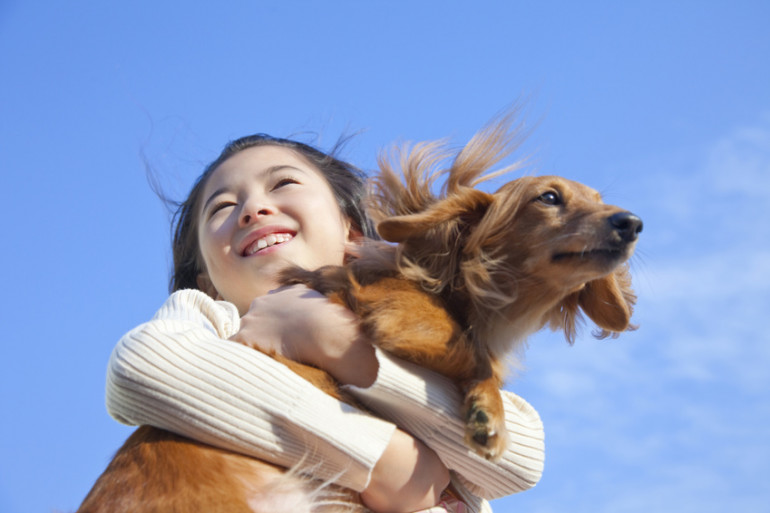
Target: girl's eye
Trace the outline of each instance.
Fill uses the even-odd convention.
[[[284,177],[276,182],[273,188],[273,190],[278,189],[285,186],[295,184],[297,184],[301,183],[297,180],[291,177]]]
[[[562,204],[562,201],[558,193],[553,191],[550,191],[543,194],[537,198],[537,200],[547,205],[554,206]]]
[[[222,210],[226,208],[231,207],[236,205],[236,203],[229,201],[223,201],[214,205],[210,210],[209,218],[213,216]]]

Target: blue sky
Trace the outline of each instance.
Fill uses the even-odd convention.
[[[395,141],[449,138],[459,146],[493,115],[520,98],[527,98],[527,121],[537,127],[524,150],[536,152],[537,173],[557,174],[589,184],[642,217],[646,224],[632,266],[639,299],[636,320],[642,328],[617,340],[596,341],[586,332],[573,347],[548,332],[532,338],[523,371],[507,385],[537,407],[547,427],[546,471],[536,489],[493,502],[498,512],[681,512],[762,511],[770,501],[770,345],[766,317],[770,304],[770,34],[770,4],[761,1],[605,2],[444,1],[236,2],[65,2],[6,0],[0,6],[0,185],[4,195],[3,363],[0,375],[0,512],[73,511],[131,429],[110,419],[103,406],[104,369],[113,345],[124,332],[149,318],[165,299],[170,257],[168,215],[145,180],[144,155],[168,193],[179,198],[227,140],[258,131],[301,138],[329,148],[341,133],[359,133],[346,148],[347,158],[372,170],[377,152]]]

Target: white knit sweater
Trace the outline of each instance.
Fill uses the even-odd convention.
[[[396,424],[430,446],[452,472],[453,482],[473,512],[491,512],[487,500],[532,488],[541,476],[544,457],[543,428],[537,412],[520,397],[504,391],[506,418],[512,444],[499,462],[491,463],[472,452],[463,443],[463,424],[459,415],[462,399],[455,385],[444,377],[378,351],[379,370],[375,383],[367,388],[347,387],[354,395],[382,418],[377,418],[331,398],[271,358],[255,350],[226,339],[239,330],[240,317],[233,304],[213,300],[198,290],[186,290],[173,293],[152,319],[126,334],[114,349],[108,368],[106,398],[108,412],[118,421],[130,425],[150,424],[209,444],[243,453],[286,467],[299,465],[313,469],[314,475],[360,492],[366,488],[372,469],[387,446]]]

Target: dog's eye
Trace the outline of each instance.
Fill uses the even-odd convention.
[[[558,193],[550,191],[543,194],[537,198],[537,200],[547,205],[557,205],[561,204],[561,199]]]

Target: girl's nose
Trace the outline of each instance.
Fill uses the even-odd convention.
[[[262,203],[252,201],[246,203],[241,211],[239,219],[239,225],[243,227],[247,226],[257,221],[258,218],[269,215],[274,213],[272,208]]]

